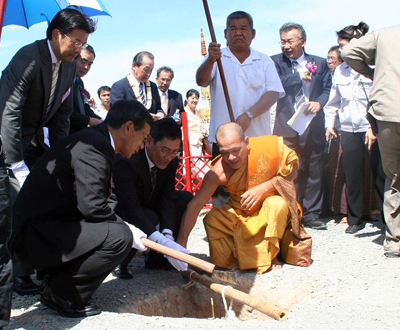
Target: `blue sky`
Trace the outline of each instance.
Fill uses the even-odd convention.
[[[203,27],[207,45],[210,41],[210,37],[201,0],[149,0],[143,1],[101,0],[113,17],[99,16],[97,31],[89,37],[88,41],[96,50],[96,58],[91,70],[83,79],[87,90],[95,97],[98,86],[112,84],[125,76],[126,72],[130,69],[133,57],[138,51],[145,50],[152,52],[155,56],[155,68],[151,80],[155,81],[155,70],[162,65],[171,66],[176,73],[171,88],[179,91],[184,95],[189,88],[197,88],[194,77],[197,68],[202,61],[200,49],[200,29]],[[400,24],[400,0],[337,0],[333,1],[303,0],[274,1],[270,0],[251,0],[243,1],[208,0],[218,43],[224,44],[223,32],[227,15],[236,10],[245,10],[253,16],[256,36],[252,44],[252,48],[270,55],[280,53],[278,29],[284,22],[293,21],[303,25],[307,33],[307,42],[306,49],[308,53],[325,57],[330,46],[336,44],[335,32],[348,25],[355,24],[362,20],[370,25],[370,31],[389,26]],[[38,23],[29,30],[15,26],[8,26],[3,28],[0,47],[0,70],[2,71],[19,48],[38,39],[44,39],[47,23]]]

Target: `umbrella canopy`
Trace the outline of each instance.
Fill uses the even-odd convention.
[[[89,16],[107,15],[111,16],[100,0],[73,0],[69,1],[63,0],[8,0],[6,6],[3,22],[3,26],[12,25],[19,25],[28,28],[37,23],[45,21],[49,21],[61,10],[71,5],[74,6],[80,7],[83,13]]]

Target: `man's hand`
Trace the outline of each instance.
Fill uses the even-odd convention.
[[[214,62],[218,59],[221,58],[221,44],[219,44],[215,42],[211,42],[209,45],[208,50],[208,58]]]
[[[30,172],[29,168],[27,166],[23,160],[21,161],[16,163],[12,163],[9,167],[9,170],[11,170],[18,181],[20,188],[22,187],[26,179]]]
[[[102,123],[102,120],[92,117],[90,117],[89,122],[89,126],[94,126],[99,124]]]
[[[304,111],[304,113],[305,115],[314,114],[318,113],[321,109],[322,107],[320,103],[318,102],[312,101],[308,101],[310,102],[306,102],[305,105],[308,105],[308,109]]]
[[[158,120],[164,118],[165,116],[164,112],[160,112],[162,111],[159,112],[155,114],[151,113],[150,114],[153,118],[154,120]]]
[[[241,205],[244,210],[248,213],[251,213],[261,205],[265,199],[265,197],[268,192],[263,185],[258,185],[252,188],[251,188],[241,195]]]
[[[312,75],[307,71],[303,71],[305,72],[299,72],[301,79],[305,81],[311,81],[312,77]]]
[[[149,239],[156,242],[157,243],[173,249],[181,252],[189,254],[191,252],[172,240],[157,231],[155,232],[149,236]],[[188,266],[187,263],[178,260],[168,256],[165,256],[169,262],[173,267],[179,271],[182,271],[187,270]]]
[[[242,113],[236,120],[236,123],[241,126],[241,127],[244,133],[245,132],[249,126],[251,122],[251,120],[247,114],[246,113]]]
[[[330,141],[329,140],[330,135],[333,135],[335,139],[336,137],[337,139],[337,135],[335,131],[332,127],[327,127],[326,130],[326,134],[325,132],[326,138],[326,142]]]
[[[141,240],[142,238],[146,238],[147,236],[145,233],[138,228],[126,222],[125,223],[129,228],[132,234],[133,238],[132,248],[136,249],[140,251],[146,251],[147,249],[143,244]]]
[[[371,150],[372,145],[374,144],[376,140],[376,136],[373,133],[372,129],[370,128],[369,128],[366,133],[365,138],[365,144],[369,145],[368,146],[368,150]]]

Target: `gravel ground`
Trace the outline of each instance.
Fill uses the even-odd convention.
[[[198,284],[188,289],[181,288],[186,282],[176,271],[145,271],[143,258],[137,258],[129,265],[134,273],[134,279],[129,281],[117,280],[111,274],[93,297],[93,301],[101,306],[104,311],[100,315],[83,319],[70,319],[61,317],[38,302],[38,297],[26,297],[14,296],[12,316],[8,329],[177,329],[262,329],[400,329],[400,260],[383,257],[382,243],[384,238],[384,226],[379,222],[369,222],[364,229],[355,235],[344,234],[346,224],[340,224],[338,219],[327,218],[328,230],[324,231],[308,230],[313,238],[313,264],[307,268],[284,265],[282,269],[258,275],[251,271],[239,273],[238,286],[243,290],[281,308],[287,313],[288,319],[284,321],[276,321],[248,308],[234,303],[235,314],[245,320],[217,318],[211,320],[210,292]],[[207,260],[208,248],[202,223],[198,221],[189,241],[188,247],[195,255]],[[218,314],[223,310],[220,295],[213,294]],[[159,316],[143,316],[138,313],[153,315]],[[193,316],[202,316],[202,320]]]

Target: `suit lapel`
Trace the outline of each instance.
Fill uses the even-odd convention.
[[[282,54],[282,66],[285,72],[284,73],[288,74],[292,73],[292,65],[290,59],[286,57],[286,56]]]
[[[310,90],[310,99],[313,91],[313,90],[315,82],[315,78],[313,74],[311,81]],[[314,57],[307,54],[305,54],[305,55],[307,62],[308,64],[308,62],[312,62],[314,61]],[[318,67],[317,70],[318,72]]]
[[[140,161],[140,165],[142,177],[144,193],[143,196],[145,202],[149,201],[149,200],[151,196],[151,180],[149,166],[145,152],[145,151],[144,147],[143,149],[139,151]]]
[[[127,78],[125,78],[125,82],[128,92],[130,93],[134,100],[136,100],[136,97],[132,89],[132,87],[131,87]]]
[[[46,118],[47,109],[49,101],[51,89],[52,79],[52,64],[50,52],[47,45],[47,41],[46,39],[41,42],[39,49],[43,67],[42,69],[42,73],[44,94],[44,106],[42,110],[43,112],[42,118]]]

